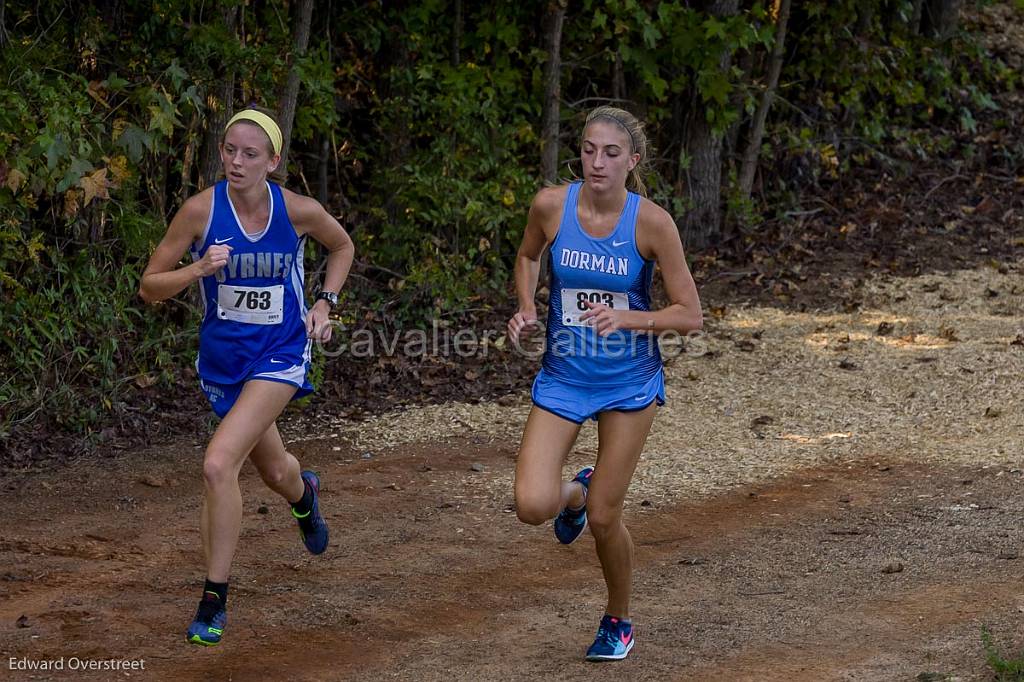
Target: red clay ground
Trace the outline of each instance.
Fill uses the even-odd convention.
[[[857,461],[802,471],[787,478],[672,507],[630,505],[627,518],[637,547],[634,611],[638,643],[629,660],[599,668],[581,661],[604,605],[600,572],[589,536],[567,549],[556,544],[550,529],[522,526],[510,510],[511,493],[496,497],[476,482],[512,468],[515,444],[477,439],[445,444],[427,443],[376,452],[367,460],[326,440],[299,444],[295,453],[324,477],[324,508],[332,530],[332,547],[319,559],[305,555],[287,512],[248,467],[243,474],[245,514],[230,596],[230,619],[223,644],[210,650],[187,645],[183,637],[203,576],[196,528],[201,450],[186,442],[117,461],[75,465],[57,472],[8,481],[0,495],[6,518],[0,537],[0,665],[5,679],[284,680],[577,680],[613,672],[622,680],[832,680],[989,679],[980,640],[981,625],[988,624],[1007,653],[1021,648],[1020,470],[995,467],[982,469]],[[144,659],[144,672],[34,672],[11,670],[12,661],[61,659]]]

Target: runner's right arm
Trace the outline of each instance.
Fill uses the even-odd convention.
[[[141,279],[139,295],[146,303],[155,303],[171,298],[201,278],[215,273],[227,263],[230,247],[226,245],[211,245],[201,260],[180,267],[176,267],[189,246],[200,238],[202,227],[206,224],[211,206],[210,193],[204,192],[187,200],[172,220],[165,235],[153,253]]]
[[[531,205],[523,238],[517,254],[514,271],[514,276],[518,301],[518,310],[508,323],[507,332],[511,341],[518,342],[520,334],[526,335],[537,327],[536,323],[537,319],[535,297],[540,269],[540,258],[549,240],[549,233],[553,216],[557,216],[564,192],[561,188],[544,188],[537,193]]]

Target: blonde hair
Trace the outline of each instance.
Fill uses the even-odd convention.
[[[223,144],[228,130],[235,125],[243,124],[257,127],[267,135],[267,149],[271,157],[278,154],[270,134],[263,125],[256,121],[245,118],[240,118],[237,113],[225,128],[221,136],[221,143]],[[276,184],[284,185],[286,178],[286,159],[282,156],[275,170],[267,174],[267,178]],[[272,110],[253,104],[241,111],[252,110],[270,118],[274,125],[280,129],[277,113]],[[219,176],[223,176],[222,171]]]
[[[599,121],[608,121],[614,123],[627,133],[631,147],[630,154],[635,153],[641,155],[638,161],[625,180],[627,189],[645,197],[647,193],[642,177],[642,172],[646,171],[650,154],[649,144],[643,123],[636,117],[628,111],[610,106],[602,106],[594,109],[587,115],[584,131],[591,123]]]

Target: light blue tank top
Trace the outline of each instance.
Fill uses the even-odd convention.
[[[257,362],[272,354],[281,354],[294,358],[295,365],[308,360],[309,347],[305,326],[306,308],[303,291],[303,261],[305,238],[298,235],[288,216],[280,186],[267,182],[271,204],[268,224],[260,234],[248,235],[242,227],[228,196],[226,180],[215,184],[210,218],[204,236],[191,247],[192,258],[198,262],[212,244],[226,244],[232,247],[227,265],[215,275],[202,278],[199,283],[205,312],[200,329],[200,348],[197,367],[201,378],[221,384],[234,384],[245,380],[251,375]]]
[[[614,308],[650,311],[650,290],[655,263],[642,257],[636,246],[636,223],[640,200],[639,196],[631,191],[612,234],[600,239],[587,235],[579,222],[577,209],[581,183],[573,183],[568,189],[558,233],[551,247],[552,262],[546,349],[542,367],[551,375],[565,382],[581,385],[611,387],[626,384],[645,383],[663,368],[656,337],[647,332],[619,330],[601,338],[592,327],[579,324],[578,317],[587,309],[583,301],[601,302]]]

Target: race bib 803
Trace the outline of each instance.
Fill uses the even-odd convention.
[[[219,319],[259,325],[275,325],[283,322],[283,307],[284,285],[264,287],[246,287],[221,284],[218,288],[218,308],[217,313]]]
[[[617,310],[629,310],[629,303],[626,294],[622,292],[614,292],[592,289],[566,289],[561,289],[562,319],[563,324],[570,326],[588,326],[586,321],[580,321],[580,316],[588,310],[587,303],[602,304]]]

